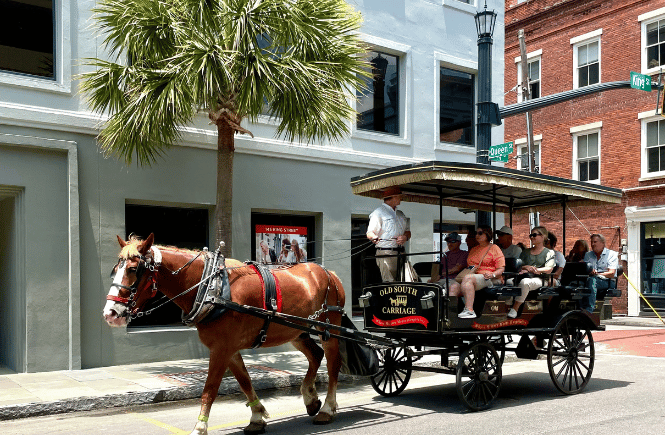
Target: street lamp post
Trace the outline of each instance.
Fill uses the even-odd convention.
[[[491,129],[493,122],[498,116],[498,112],[494,113],[496,108],[492,101],[492,54],[493,36],[497,15],[494,10],[488,12],[486,1],[484,10],[477,13],[475,17],[478,39],[478,101],[477,105],[478,111],[476,154],[476,163],[490,165],[489,152],[491,144]],[[490,225],[490,213],[479,211],[477,215],[477,225]]]

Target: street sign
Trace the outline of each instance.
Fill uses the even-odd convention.
[[[631,72],[630,77],[631,88],[647,91],[647,92],[651,92],[651,77],[647,75],[639,74],[641,73]]]
[[[491,145],[489,152],[489,159],[491,160],[503,162],[508,162],[508,157],[513,151],[513,141],[497,145]]]

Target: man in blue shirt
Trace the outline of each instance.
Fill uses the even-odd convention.
[[[606,243],[605,238],[599,234],[594,234],[590,236],[591,244],[591,250],[585,254],[584,261],[591,266],[591,272],[589,277],[586,282],[586,286],[590,291],[592,295],[582,298],[582,308],[591,313],[594,311],[598,291],[609,289],[610,285],[610,280],[616,276],[616,270],[618,267],[618,252],[610,250],[605,247]]]

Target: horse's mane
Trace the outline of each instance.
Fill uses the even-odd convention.
[[[121,250],[118,256],[122,259],[126,259],[139,256],[141,255],[138,249],[139,245],[145,240],[139,237],[134,235],[130,235],[129,239],[126,244]],[[168,245],[153,245],[161,250],[176,251],[174,252],[183,253],[191,255],[197,255],[202,251],[198,250],[194,250],[186,249]]]

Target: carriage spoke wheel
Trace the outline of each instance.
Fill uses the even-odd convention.
[[[377,351],[379,358],[379,371],[370,377],[371,384],[375,390],[380,394],[387,397],[395,396],[399,394],[404,390],[410,379],[412,370],[412,359],[405,346],[399,348],[379,349]]]
[[[549,342],[547,357],[550,376],[556,388],[564,394],[576,394],[582,391],[590,380],[594,365],[595,354],[593,338],[590,330],[582,325],[579,320],[572,318],[563,320],[555,329]]]
[[[468,409],[475,411],[486,409],[498,395],[502,379],[501,362],[497,352],[489,342],[477,342],[460,354],[456,372],[456,385],[459,398]]]

